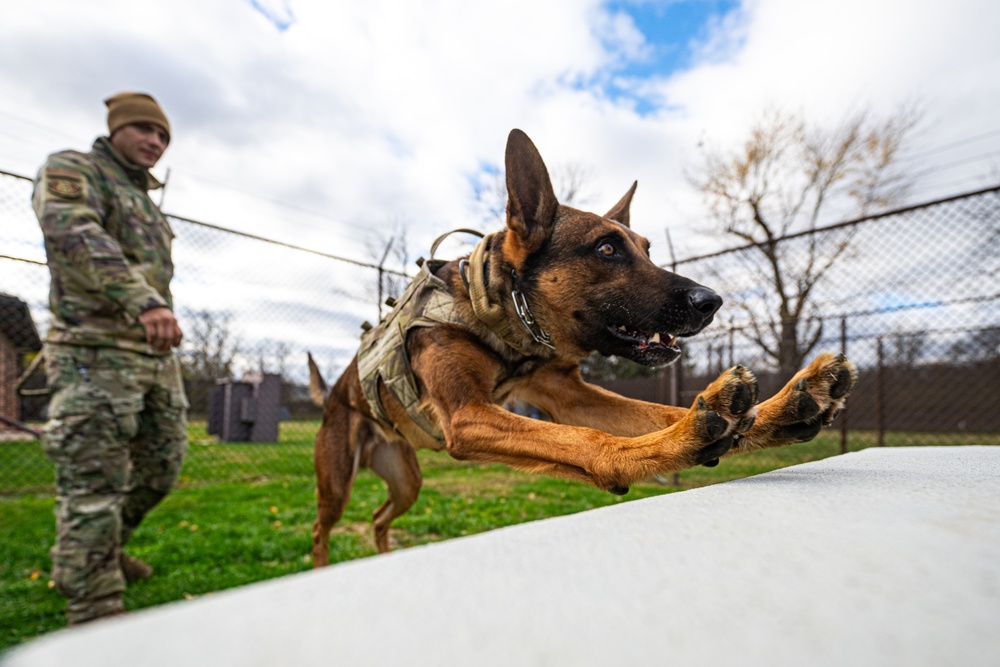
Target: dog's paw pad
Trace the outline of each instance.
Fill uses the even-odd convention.
[[[803,421],[812,419],[821,413],[821,407],[812,396],[805,390],[798,390],[792,398],[789,405],[790,411],[795,421]],[[799,384],[807,382],[803,380]]]
[[[754,389],[751,385],[741,382],[733,390],[729,408],[732,413],[737,415],[745,413],[753,406],[755,398],[754,395]]]
[[[830,396],[835,399],[843,398],[853,387],[855,378],[850,368],[845,367],[838,370],[834,381],[831,385],[829,391]]]
[[[731,449],[734,443],[734,438],[729,435],[707,445],[697,452],[695,463],[712,467],[717,464],[719,458]],[[711,463],[714,459],[715,463]]]
[[[814,383],[833,401],[839,401],[847,397],[854,387],[858,376],[857,368],[844,354],[832,355],[828,354],[819,356],[810,368],[813,372],[810,378],[810,386]]]
[[[782,426],[776,430],[775,435],[779,440],[788,440],[796,442],[807,442],[813,440],[819,433],[824,425],[821,419],[809,422],[804,422]]]
[[[703,432],[705,439],[713,441],[718,439],[724,435],[730,426],[728,421],[717,412],[713,410],[706,410],[702,416]]]

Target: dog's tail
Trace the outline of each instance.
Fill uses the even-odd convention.
[[[309,394],[312,401],[319,407],[323,407],[329,389],[318,368],[311,354],[307,351],[310,380],[309,387]]]

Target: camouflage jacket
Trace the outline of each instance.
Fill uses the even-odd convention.
[[[390,431],[394,429],[378,397],[378,386],[380,380],[417,425],[434,439],[443,442],[444,438],[439,426],[420,410],[418,390],[405,345],[408,332],[417,327],[432,326],[440,323],[464,325],[455,310],[454,299],[443,280],[434,275],[434,271],[446,262],[428,259],[421,267],[421,271],[394,305],[392,311],[379,324],[362,334],[359,352],[359,374],[364,394],[377,420]]]
[[[173,307],[169,286],[174,270],[171,257],[172,229],[146,192],[163,186],[144,169],[130,165],[120,157],[106,137],[99,137],[90,152],[64,151],[51,155],[39,172],[31,200],[42,229],[51,277],[49,302],[53,317],[46,341],[52,343],[115,347],[153,355],[158,353],[146,343],[145,329],[138,321],[139,314],[156,307]]]

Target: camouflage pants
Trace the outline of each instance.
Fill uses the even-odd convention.
[[[55,463],[57,490],[57,540],[51,552],[53,580],[59,592],[67,598],[67,617],[70,622],[80,622],[120,611],[125,582],[119,563],[121,549],[148,511],[167,495],[178,475],[187,448],[186,425],[187,403],[176,356],[154,357],[111,348],[47,345],[45,349],[51,395],[48,420],[42,439],[47,456]]]

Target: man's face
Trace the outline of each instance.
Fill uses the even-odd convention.
[[[111,139],[111,143],[123,158],[130,163],[146,169],[152,168],[159,161],[169,142],[169,137],[166,131],[157,125],[149,123],[139,123],[124,126],[115,131]]]

